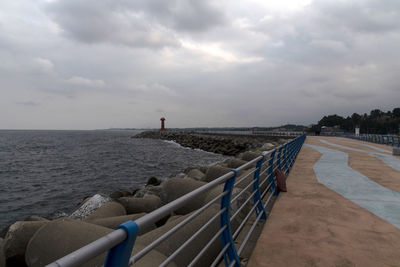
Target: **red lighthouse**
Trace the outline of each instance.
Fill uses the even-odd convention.
[[[165,131],[166,130],[165,127],[165,122],[163,121],[167,120],[163,117],[159,119],[161,120],[161,126],[160,131]]]

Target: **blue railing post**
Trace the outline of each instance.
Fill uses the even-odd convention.
[[[111,267],[128,266],[133,247],[138,233],[138,228],[137,224],[133,221],[127,221],[116,228],[125,230],[127,234],[127,238],[122,242],[115,246],[109,250],[107,256],[104,266],[107,267]]]
[[[282,149],[284,147],[280,147],[278,151],[277,158],[277,169],[281,170],[281,165]]]
[[[268,170],[267,172],[268,184],[271,184],[270,191],[274,193],[274,195],[277,195],[278,193],[277,187],[275,183],[273,169],[274,161],[276,150],[274,150],[270,153],[270,157],[268,163]]]
[[[230,265],[234,260],[235,262],[234,266],[240,267],[240,260],[236,250],[230,226],[230,218],[229,214],[231,197],[234,184],[238,172],[236,169],[231,171],[234,172],[234,176],[229,179],[225,182],[224,188],[224,192],[229,191],[221,200],[221,210],[225,208],[225,211],[221,214],[220,219],[220,227],[222,228],[226,226],[225,230],[221,234],[222,248],[229,244],[228,250],[224,253],[224,259],[226,266],[230,266]]]
[[[266,220],[266,213],[264,207],[262,203],[260,191],[260,174],[261,168],[265,158],[265,156],[266,155],[262,154],[262,158],[257,162],[256,166],[256,170],[254,174],[254,180],[255,180],[253,184],[253,192],[255,192],[254,196],[253,194],[253,200],[255,205],[258,201],[258,203],[256,207],[256,213],[257,217],[260,213],[264,213],[261,215],[261,219]]]

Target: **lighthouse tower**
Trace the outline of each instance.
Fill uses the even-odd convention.
[[[161,125],[160,131],[165,131],[166,130],[165,127],[165,120],[166,120],[163,116],[161,119],[160,117]]]

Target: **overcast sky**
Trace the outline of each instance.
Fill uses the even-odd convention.
[[[165,115],[167,127],[240,126],[276,126],[288,123],[308,125],[329,114],[350,115],[354,112],[363,113],[375,108],[386,111],[400,106],[400,0],[329,0],[325,1],[297,0],[255,0],[249,1],[233,0],[46,0],[0,0],[0,129],[94,129],[114,127],[159,127],[160,117]]]

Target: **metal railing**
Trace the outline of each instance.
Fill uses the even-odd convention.
[[[344,135],[344,137],[370,142],[379,144],[383,144],[395,147],[400,147],[400,136],[392,135],[387,135],[369,134],[364,134],[360,135]]]
[[[219,222],[219,229],[211,229],[216,231],[189,262],[185,262],[185,266],[194,266],[202,258],[206,256],[210,266],[217,266],[223,259],[226,266],[241,266],[240,258],[259,222],[267,220],[267,207],[271,207],[273,203],[273,197],[279,194],[276,184],[275,170],[279,169],[288,174],[307,136],[302,135],[270,151],[264,153],[243,165],[194,190],[140,218],[135,221],[129,221],[122,224],[114,231],[95,241],[63,257],[48,265],[53,267],[60,266],[78,266],[107,251],[109,251],[104,266],[125,266],[136,263],[167,239],[212,206],[219,202],[219,209],[198,229],[172,253],[168,256],[160,266],[166,266],[179,257],[186,248],[214,224]],[[219,186],[221,187],[221,193],[198,209],[192,212],[181,221],[138,252],[131,256],[137,236],[142,233],[147,226],[156,222],[183,207],[189,202],[189,201]],[[210,252],[210,247],[219,243],[219,251]]]

